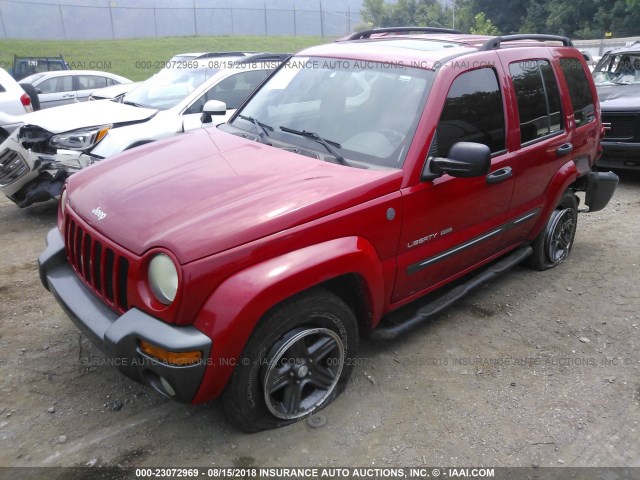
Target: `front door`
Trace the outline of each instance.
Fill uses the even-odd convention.
[[[403,190],[403,226],[399,248],[397,281],[392,301],[396,303],[424,294],[499,252],[503,246],[502,242],[514,185],[511,169],[513,157],[506,149],[506,134],[504,108],[505,101],[494,61],[486,63],[486,67],[460,73],[453,68],[439,72],[445,82],[453,82],[441,112],[430,152],[432,156],[446,157],[452,144],[460,141],[481,143],[489,146],[492,156],[490,172],[485,176],[473,178],[455,178],[446,174],[432,181],[425,181]]]

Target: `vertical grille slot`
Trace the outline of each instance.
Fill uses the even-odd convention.
[[[123,257],[119,257],[118,262],[119,263],[118,270],[118,283],[117,287],[118,293],[118,306],[123,310],[128,310],[127,299],[127,280],[129,263],[127,259]]]
[[[102,260],[102,244],[96,240],[94,243],[94,248],[92,258],[92,263],[93,271],[92,270],[94,286],[99,293],[102,293],[102,281],[101,268],[100,268]]]
[[[67,216],[65,223],[65,242],[68,260],[70,264],[81,278],[101,297],[110,305],[123,312],[128,309],[128,296],[127,292],[128,282],[129,260],[99,240],[71,218]]]
[[[114,257],[114,252],[110,249],[106,249],[105,272],[105,295],[108,300],[113,302],[114,298],[113,279]]]
[[[83,277],[91,284],[91,271],[90,267],[91,255],[90,256],[92,241],[89,235],[85,234],[83,237],[82,265],[83,273]]]
[[[82,242],[83,232],[80,228],[76,228],[76,234],[74,242],[74,248],[75,266],[77,270],[81,273],[82,251]]]

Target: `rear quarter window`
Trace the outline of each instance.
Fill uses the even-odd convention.
[[[595,112],[594,99],[591,90],[590,85],[582,64],[578,59],[572,58],[562,58],[560,61],[561,68],[565,77],[569,92],[574,113],[575,121],[578,127],[595,120]]]
[[[511,63],[509,67],[513,82],[518,108],[520,120],[520,135],[522,144],[535,140],[560,131],[563,127],[560,96],[558,86],[550,64],[547,60],[530,59],[528,60]]]

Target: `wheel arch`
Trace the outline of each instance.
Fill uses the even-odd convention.
[[[375,318],[381,317],[385,291],[381,264],[374,248],[367,240],[356,237],[347,237],[318,244],[274,258],[247,268],[226,279],[211,295],[205,303],[194,325],[213,340],[212,357],[201,386],[193,402],[200,403],[216,396],[222,391],[233,370],[235,363],[259,321],[270,311],[296,296],[305,294],[317,288],[326,289],[344,301],[354,313],[360,330],[370,328]]]
[[[573,186],[580,182],[579,172],[573,160],[571,160],[562,165],[550,182],[547,188],[547,192],[546,196],[547,200],[543,206],[535,226],[531,230],[527,239],[531,241],[535,239],[545,226],[552,212],[559,206],[565,192]]]

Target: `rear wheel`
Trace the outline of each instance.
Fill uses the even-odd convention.
[[[572,191],[568,190],[563,196],[558,206],[551,214],[545,227],[532,244],[533,252],[528,261],[529,266],[538,270],[546,270],[557,266],[566,260],[572,248],[577,225],[578,209],[578,201],[575,195]]]
[[[340,298],[324,290],[316,290],[290,300],[268,313],[259,323],[247,344],[223,395],[225,410],[231,422],[246,432],[254,432],[290,424],[315,413],[333,401],[344,388],[351,372],[353,362],[347,361],[356,354],[358,337],[356,321],[350,309]]]

